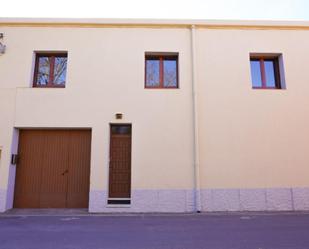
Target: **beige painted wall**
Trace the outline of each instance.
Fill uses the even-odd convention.
[[[200,147],[201,177],[203,188],[247,188],[270,187],[300,187],[309,185],[309,83],[308,64],[309,52],[308,48],[309,36],[309,31],[277,30],[197,30],[198,100]],[[251,80],[249,58],[250,52],[267,53],[282,53],[284,66],[286,84],[287,90],[255,90],[251,88]]]
[[[11,147],[13,132],[15,108],[15,102],[16,90],[12,88],[11,89],[7,88],[1,88],[0,93],[0,111],[1,115],[0,122],[0,146],[1,150],[0,175],[0,189],[7,189],[9,171],[11,156]],[[0,61],[3,59],[0,56]],[[2,65],[0,62],[0,69]],[[0,75],[2,75],[1,71]]]
[[[185,29],[91,29],[45,28],[2,28],[0,32],[4,32],[7,51],[0,59],[1,88],[8,87],[13,88],[17,87],[16,96],[16,110],[14,126],[19,128],[38,127],[92,127],[91,184],[91,190],[101,190],[107,188],[108,159],[109,143],[109,123],[116,122],[114,115],[118,111],[124,114],[124,123],[132,123],[133,128],[132,141],[132,189],[189,189],[193,187],[192,117],[190,46],[190,31]],[[144,54],[147,51],[179,52],[180,83],[180,89],[157,90],[144,89]],[[56,51],[63,50],[68,51],[68,59],[67,82],[65,89],[36,89],[31,87],[34,59],[34,51]],[[6,122],[2,125],[7,130],[12,128],[12,123]],[[10,146],[10,139],[2,143],[6,149]],[[4,173],[1,185],[6,186]],[[8,167],[4,164],[3,171]]]
[[[5,33],[6,54],[0,56],[0,108],[1,118],[0,143],[3,147],[0,170],[0,188],[6,188],[13,126],[22,128],[37,127],[92,127],[91,190],[102,190],[107,188],[109,137],[109,123],[116,122],[113,115],[117,112],[125,113],[123,122],[133,123],[132,170],[132,189],[191,189],[193,185],[193,145],[190,30],[185,28],[111,28],[1,27],[0,31]],[[309,117],[309,77],[307,68],[309,55],[309,31],[277,30],[198,29],[196,35],[199,131],[199,146],[202,188],[230,188],[289,187],[308,186],[309,172]],[[179,52],[180,89],[154,90],[144,89],[144,51]],[[49,51],[68,50],[67,84],[65,89],[31,89],[35,51]],[[287,90],[252,90],[251,86],[249,52],[274,52],[283,54]]]

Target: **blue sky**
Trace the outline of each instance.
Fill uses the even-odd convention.
[[[54,0],[50,1],[46,0],[0,0],[0,17],[56,17],[79,18],[143,18],[186,19],[240,19],[263,20],[309,20],[309,0],[74,0]]]

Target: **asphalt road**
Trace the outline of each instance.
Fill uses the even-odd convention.
[[[220,249],[309,249],[309,214],[244,214],[222,215],[191,214],[181,215],[149,215],[117,216],[0,216],[0,249],[6,249],[107,249],[118,249],[122,248],[133,249]]]

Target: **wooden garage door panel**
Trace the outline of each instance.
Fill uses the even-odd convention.
[[[40,189],[40,208],[57,208],[66,207],[67,178],[67,174],[63,172],[67,170],[68,161],[69,147],[69,131],[54,131],[46,131],[44,134],[46,141],[44,153],[44,158],[46,159],[42,165],[42,169],[41,177],[42,181]]]
[[[67,202],[67,208],[75,208],[77,207],[84,208],[88,207],[89,197],[89,181],[90,175],[89,166],[91,150],[91,134],[88,132],[71,131],[70,136],[70,151],[68,161],[69,166],[68,170],[69,170]]]
[[[41,174],[41,166],[43,163],[45,143],[46,143],[45,137],[42,135],[40,131],[31,131],[23,132],[21,131],[19,135],[19,161],[18,168],[16,172],[15,195],[14,206],[18,208],[23,207],[33,208],[39,206],[40,196]]]
[[[58,208],[73,207],[80,208],[88,206],[90,161],[91,131],[81,130],[20,130],[19,149],[20,161],[17,168],[14,207],[21,208]]]

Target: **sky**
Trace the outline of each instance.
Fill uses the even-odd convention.
[[[228,19],[251,20],[309,20],[309,0],[0,0],[0,17],[35,17],[58,18],[150,18],[154,19],[158,18],[163,19]]]

